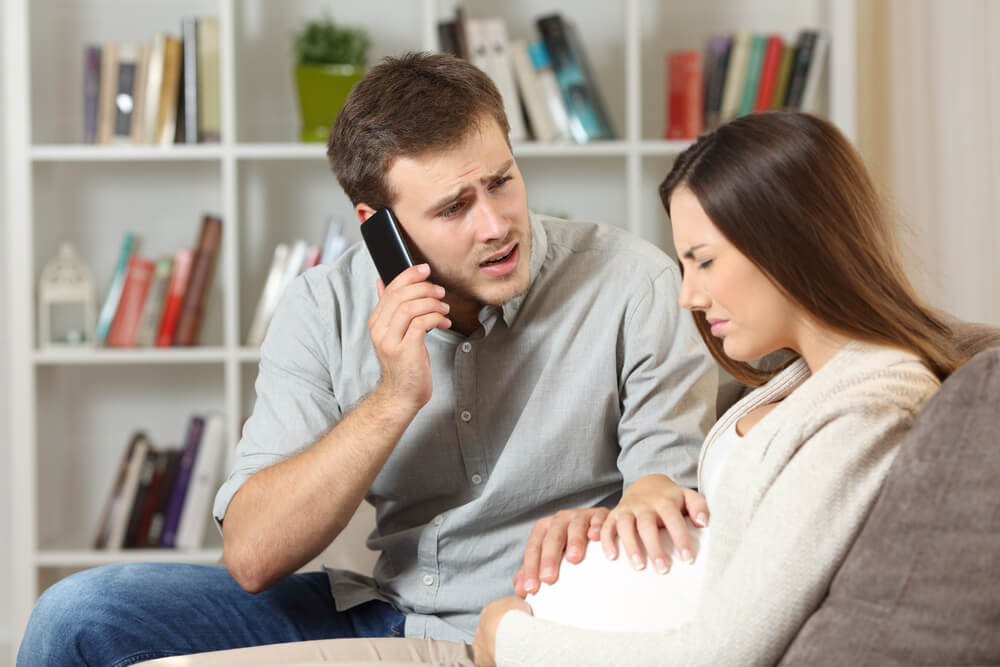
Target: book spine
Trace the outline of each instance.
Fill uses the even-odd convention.
[[[757,98],[754,104],[754,111],[763,111],[769,109],[773,98],[778,76],[783,47],[783,39],[777,35],[771,35],[767,39],[763,63],[761,67],[761,76],[757,94]]]
[[[107,341],[107,345],[118,347],[134,347],[142,312],[155,269],[155,263],[134,254],[129,260],[128,268],[122,294]]]
[[[176,125],[178,102],[180,95],[182,60],[182,43],[179,39],[169,36],[165,38],[162,88],[156,122],[156,142],[162,146],[168,146],[174,143],[176,138]]]
[[[136,548],[145,548],[149,546],[148,537],[151,521],[160,497],[169,456],[167,451],[157,451],[154,456],[155,462],[153,473],[138,522],[133,534],[130,527],[130,533],[126,539],[127,543],[132,538],[132,545]]]
[[[528,43],[527,47],[529,56],[547,105],[550,114],[558,132],[558,139],[571,139],[570,125],[565,103],[562,96],[562,91],[556,78],[547,49],[542,41],[536,40]]]
[[[148,291],[141,317],[136,342],[137,346],[150,346],[154,345],[157,333],[157,329],[161,318],[167,287],[173,264],[173,259],[169,257],[161,257],[157,262],[153,282]]]
[[[96,45],[89,45],[85,47],[84,66],[84,143],[93,144],[97,142],[98,113],[98,102],[100,87],[101,61],[101,47]]]
[[[819,97],[820,81],[826,58],[826,54],[829,43],[829,35],[824,31],[816,31],[814,40],[812,55],[807,73],[801,101],[801,107],[804,111],[815,113],[819,112]]]
[[[801,106],[807,77],[811,62],[816,36],[815,31],[805,30],[799,34],[796,44],[794,59],[789,77],[788,89],[785,100],[785,107],[796,109]]]
[[[747,65],[745,81],[738,112],[739,116],[746,115],[752,112],[757,98],[767,41],[766,35],[752,35],[751,44]]]
[[[177,327],[174,345],[191,346],[196,345],[202,320],[204,306],[210,286],[216,258],[221,240],[222,222],[218,217],[207,215],[203,219],[199,243],[194,256],[194,260]]]
[[[559,131],[554,122],[538,77],[531,60],[526,42],[522,40],[515,40],[509,44],[509,53],[516,79],[518,91],[526,109],[531,130],[535,140],[542,142],[551,142],[559,137]]]
[[[101,46],[100,71],[100,82],[98,100],[97,133],[97,143],[102,144],[110,143],[114,128],[115,112],[115,98],[118,88],[118,48],[116,43],[106,43]]]
[[[220,466],[225,435],[224,421],[220,414],[213,414],[207,418],[188,486],[187,496],[179,522],[174,545],[181,549],[198,549],[201,545],[208,518],[211,513],[211,504],[214,493],[220,482]]]
[[[141,471],[139,483],[134,498],[132,502],[122,547],[129,548],[136,548],[138,531],[145,509],[152,483],[157,467],[158,453],[154,450],[150,449],[145,457]]]
[[[743,31],[735,34],[732,42],[723,92],[720,114],[720,122],[724,123],[733,119],[738,114],[743,87],[745,83],[752,37],[751,33]]]
[[[219,49],[219,26],[217,17],[199,17],[196,21],[197,36],[196,40],[197,50],[198,120],[198,141],[203,142],[219,142],[221,138]]]
[[[127,232],[124,236],[117,264],[113,274],[106,298],[99,315],[96,327],[95,340],[98,345],[103,345],[106,340],[116,313],[124,285],[126,272],[135,241],[135,237],[131,232]]]
[[[134,106],[135,85],[138,67],[139,51],[135,44],[121,44],[118,49],[117,84],[117,91],[115,96],[114,113],[111,142],[128,143],[132,141],[132,122]]]
[[[483,21],[483,32],[492,62],[491,70],[494,81],[502,96],[505,112],[510,128],[509,136],[512,141],[521,141],[527,138],[521,105],[514,79],[512,65],[509,53],[509,42],[507,34],[506,21],[502,18],[490,18]]]
[[[258,302],[247,338],[247,347],[259,347],[262,342],[279,296],[289,250],[286,244],[280,243],[275,248],[270,268]]]
[[[669,139],[694,139],[701,133],[703,118],[703,99],[702,54],[697,51],[677,51],[668,54],[666,63],[668,72],[667,99],[668,116],[665,137]]]
[[[781,58],[778,70],[777,80],[775,86],[770,108],[777,109],[784,107],[784,103],[787,93],[789,79],[794,59],[795,46],[786,44],[782,49]]]
[[[165,515],[175,484],[177,472],[182,455],[178,449],[169,449],[167,453],[167,462],[158,497],[155,502],[146,537],[146,545],[150,547],[160,547]]]
[[[177,530],[185,502],[188,488],[204,427],[204,421],[201,417],[193,416],[189,422],[181,457],[164,518],[162,532],[160,539],[160,545],[166,548],[174,548],[176,539]]]
[[[561,14],[552,14],[538,18],[536,23],[550,57],[555,74],[560,86],[570,122],[571,133],[575,141],[582,143],[597,139],[614,139],[614,135],[596,84],[585,62],[583,52],[578,42],[571,36]]]
[[[145,142],[146,91],[151,53],[151,45],[147,43],[139,45],[138,49],[132,99],[133,107],[131,118],[130,137],[132,142],[140,144]]]
[[[721,121],[721,111],[723,94],[727,75],[732,43],[732,37],[728,35],[715,35],[709,39],[708,49],[711,54],[712,66],[710,70],[706,70],[706,96],[705,103],[704,128],[711,130],[718,126]]]
[[[197,19],[191,15],[182,19],[181,29],[183,44],[183,57],[182,61],[183,75],[183,113],[184,127],[183,142],[188,143],[198,143],[198,91],[199,85],[197,71]]]
[[[132,508],[139,484],[143,467],[150,448],[149,442],[144,435],[140,434],[137,438],[129,463],[124,483],[117,499],[113,513],[110,532],[105,547],[114,550],[121,549],[124,545],[125,535]]]
[[[160,347],[167,347],[172,346],[185,294],[194,260],[194,251],[187,248],[181,248],[175,255],[165,298],[162,315],[156,341],[156,345]]]

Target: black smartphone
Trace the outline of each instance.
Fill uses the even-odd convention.
[[[391,281],[405,269],[414,265],[411,254],[406,244],[402,231],[391,210],[387,206],[379,209],[361,224],[361,233],[384,285],[388,286]]]

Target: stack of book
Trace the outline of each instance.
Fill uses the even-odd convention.
[[[273,314],[282,294],[289,283],[298,275],[320,263],[329,264],[341,256],[348,246],[348,242],[342,234],[342,220],[334,215],[328,222],[326,235],[322,248],[317,245],[310,245],[307,241],[300,239],[291,244],[279,243],[274,249],[272,260],[264,286],[259,297],[251,325],[246,340],[246,346],[259,347],[263,340]]]
[[[166,145],[177,143],[219,142],[221,121],[220,108],[219,29],[217,17],[185,17],[181,23],[181,37],[157,33],[151,43],[108,43],[85,46],[84,64],[84,142],[102,144],[120,143]]]
[[[496,17],[484,18],[466,17],[460,6],[452,20],[438,22],[439,49],[470,61],[489,75],[502,95],[513,142],[530,138],[545,142],[572,140],[578,143],[616,138],[595,79],[588,65],[582,44],[567,21],[557,12],[536,19],[537,34],[526,40],[509,40],[505,19]]]
[[[125,234],[108,291],[97,321],[95,339],[97,344],[112,347],[156,346],[161,347],[197,345],[205,302],[210,287],[221,242],[222,222],[217,216],[205,214],[195,249],[181,248],[172,256],[161,257],[155,262],[136,253],[137,239],[131,231]]]
[[[156,448],[144,431],[133,433],[128,441],[101,516],[93,544],[94,549],[151,548],[174,548],[190,550],[200,548],[210,517],[213,498],[220,482],[225,436],[224,420],[220,414],[193,416],[189,421],[182,448]]]
[[[780,35],[755,34],[747,31],[716,35],[710,38],[703,53],[698,51],[673,51],[667,54],[667,119],[665,135],[667,139],[694,139],[701,133],[742,115],[772,109],[788,108],[817,112],[820,82],[829,42],[827,34],[819,30],[805,29],[799,32],[794,44],[786,43]]]

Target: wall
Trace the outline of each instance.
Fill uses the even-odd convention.
[[[7,283],[5,270],[0,270],[0,472],[0,518],[0,544],[11,544],[11,516],[13,508],[9,475],[10,443],[6,430],[9,423],[8,404],[8,393],[10,389],[7,384],[8,350]],[[11,635],[12,613],[10,602],[10,578],[11,566],[9,549],[0,549],[0,603],[0,665],[9,664],[9,646],[12,641]],[[0,159],[0,258],[6,258],[6,224],[4,203],[6,192],[5,162]],[[5,122],[3,91],[0,86],[0,129]],[[5,155],[4,132],[0,131],[0,155]],[[0,35],[3,31],[4,14],[0,10]]]

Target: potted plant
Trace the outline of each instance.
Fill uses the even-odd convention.
[[[363,76],[371,41],[367,32],[362,28],[338,26],[328,15],[321,19],[309,21],[294,35],[294,57],[296,65],[295,74],[302,123],[301,140],[326,142],[333,121],[346,99],[353,85]]]

